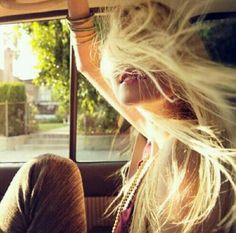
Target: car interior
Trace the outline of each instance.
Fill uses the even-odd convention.
[[[115,194],[114,190],[116,190],[120,183],[119,179],[109,178],[109,176],[119,169],[125,162],[123,161],[86,162],[78,163],[83,179],[86,207],[88,231],[96,233],[102,232],[103,233],[111,231],[111,227],[114,221],[103,216],[104,212],[108,204],[113,198]],[[65,0],[35,1],[7,1],[0,1],[0,24],[5,25],[28,22],[35,21],[43,21],[59,19],[65,19],[67,15],[67,4]],[[77,72],[75,68],[74,58],[71,56],[71,81],[70,94],[71,98],[70,107],[70,116],[69,143],[68,147],[70,158],[76,162],[76,132],[77,102],[77,89],[75,84],[77,81]],[[13,177],[22,165],[22,163],[14,162],[1,162],[0,167],[0,200],[1,200],[9,185]],[[105,1],[90,1],[91,10],[95,12],[98,11],[98,7],[102,7]]]
[[[77,150],[77,117],[78,107],[77,98],[78,86],[77,73],[73,53],[71,53],[70,62],[70,92],[69,135],[68,153],[70,158],[77,163],[82,175],[85,194],[86,210],[89,233],[104,233],[111,232],[111,230],[114,219],[105,218],[103,214],[107,206],[117,193],[116,191],[121,184],[121,180],[111,175],[117,171],[126,163],[126,159],[117,161],[92,161],[78,162],[79,153]],[[65,19],[67,15],[67,0],[0,0],[0,25],[9,25],[26,22]],[[216,21],[220,23],[224,20],[230,20],[227,38],[220,38],[212,48],[211,42],[212,37],[207,38],[205,43],[213,59],[217,61],[224,62],[225,64],[236,65],[236,0],[215,0],[204,16],[204,21],[209,22]],[[2,162],[0,157],[0,200],[2,199],[12,179],[23,163],[21,162]],[[90,0],[89,3],[92,11],[99,14],[99,8],[106,6],[106,0]],[[164,0],[160,1],[167,3],[174,8],[178,6],[178,1]],[[191,20],[192,23],[196,22],[199,17],[203,17],[196,11]],[[222,27],[216,28],[213,36],[219,34]],[[222,43],[227,44],[222,48]],[[227,41],[229,43],[223,43]]]

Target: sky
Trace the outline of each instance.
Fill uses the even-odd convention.
[[[30,45],[30,38],[27,34],[23,34],[21,39],[18,42],[18,46],[19,56],[16,61],[15,59],[13,65],[13,72],[14,76],[18,77],[23,80],[32,79],[36,77],[38,72],[35,68],[35,67],[37,63],[37,57],[34,55]],[[14,47],[13,44],[13,26],[11,25],[0,25],[0,69],[3,69],[4,59],[4,51],[6,47]],[[9,36],[8,37],[4,46],[4,34]]]

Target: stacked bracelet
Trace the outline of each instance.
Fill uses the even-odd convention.
[[[94,17],[94,15],[95,14],[91,13],[87,16],[82,18],[81,17],[79,18],[75,18],[67,16],[67,20],[69,25],[77,24],[81,25],[93,19]]]
[[[91,21],[93,21],[94,16],[91,12],[88,16],[81,18],[77,18],[67,17],[67,22],[69,26],[71,31],[74,32],[74,35],[76,39],[76,43],[79,44],[83,44],[87,42],[92,40],[96,35],[96,32],[94,24]],[[90,26],[87,26],[90,21],[91,23],[88,25]],[[83,33],[83,32],[87,32],[88,33]]]
[[[94,31],[95,29],[95,27],[92,23],[92,26],[84,26],[84,24],[88,23],[88,22],[93,20],[94,16],[91,12],[88,16],[81,18],[77,18],[67,17],[67,21],[69,26],[71,30],[72,31],[77,32],[81,32]]]

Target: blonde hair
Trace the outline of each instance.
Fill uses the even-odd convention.
[[[235,106],[228,100],[236,94],[236,69],[211,61],[206,53],[201,40],[198,35],[198,31],[204,28],[204,24],[200,23],[190,24],[189,19],[194,10],[200,8],[206,10],[210,2],[199,5],[197,1],[191,2],[192,11],[188,6],[188,1],[179,1],[178,8],[173,10],[155,0],[134,0],[132,1],[124,1],[117,7],[111,9],[109,13],[109,29],[101,48],[101,53],[109,58],[114,67],[111,79],[116,78],[126,70],[132,67],[145,74],[153,81],[160,92],[171,104],[180,99],[187,107],[187,111],[192,113],[193,118],[175,117],[165,118],[140,108],[140,112],[145,115],[147,122],[146,133],[153,144],[158,144],[155,134],[161,129],[169,133],[171,137],[163,150],[153,150],[152,155],[155,159],[143,180],[136,195],[134,212],[130,229],[130,233],[156,232],[177,232],[186,233],[195,232],[199,233],[203,228],[207,233],[222,228],[229,228],[236,219],[236,186],[235,182],[236,166],[235,158],[236,154],[235,144],[236,140],[235,113]],[[173,96],[168,96],[162,88],[155,74],[159,75],[171,88]],[[165,186],[164,193],[164,198],[160,199],[161,186]],[[160,173],[163,163],[167,167],[164,175]],[[229,194],[230,206],[226,206],[226,194]],[[126,190],[127,181],[119,196]]]

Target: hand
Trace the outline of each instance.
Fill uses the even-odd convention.
[[[67,1],[68,5],[69,16],[72,18],[82,18],[88,16],[90,11],[89,8],[88,0],[69,0]]]

